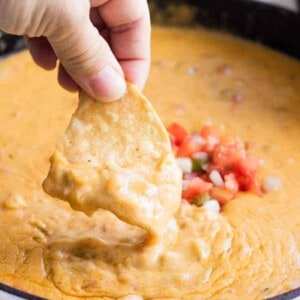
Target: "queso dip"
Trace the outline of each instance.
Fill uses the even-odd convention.
[[[77,96],[63,91],[57,84],[55,74],[40,70],[31,60],[27,51],[0,62],[0,181],[1,187],[0,210],[0,281],[20,289],[50,299],[248,299],[261,299],[276,295],[300,286],[300,171],[300,63],[263,47],[225,35],[200,29],[190,30],[156,27],[153,31],[153,53],[151,74],[145,91],[166,126],[174,122],[180,123],[190,130],[199,130],[205,122],[223,125],[227,133],[240,136],[249,146],[247,150],[263,160],[263,176],[275,176],[283,182],[281,190],[267,193],[261,197],[243,192],[223,207],[221,213],[210,212],[203,208],[182,202],[173,222],[168,225],[161,243],[141,247],[140,240],[144,238],[144,230],[122,222],[108,211],[99,210],[90,217],[71,209],[68,203],[52,198],[44,193],[41,186],[49,168],[49,158],[62,138],[65,129],[77,105]]]

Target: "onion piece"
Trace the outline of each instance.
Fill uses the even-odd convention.
[[[203,207],[206,208],[207,211],[214,213],[219,213],[221,209],[219,202],[213,199],[210,200],[205,202],[204,201]]]
[[[224,181],[221,175],[218,171],[214,170],[210,172],[209,177],[212,183],[216,186],[220,187],[224,187]]]
[[[191,137],[191,141],[200,146],[204,146],[206,144],[206,140],[199,134],[193,134]]]
[[[192,76],[193,75],[198,71],[198,68],[193,66],[190,66],[187,70],[188,75]]]
[[[208,161],[209,157],[209,154],[205,152],[196,152],[193,156],[194,159],[198,159],[204,161]]]
[[[275,191],[279,190],[282,186],[282,180],[280,178],[273,176],[266,176],[263,183],[263,188],[265,192]]]
[[[192,171],[192,160],[188,158],[182,157],[180,157],[176,159],[178,164],[181,169],[183,173],[191,173]]]

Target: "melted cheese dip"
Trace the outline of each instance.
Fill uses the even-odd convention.
[[[225,35],[198,29],[190,30],[154,28],[152,70],[145,92],[167,125],[176,120],[191,130],[198,130],[207,121],[224,125],[228,134],[237,134],[248,142],[249,150],[264,161],[263,174],[279,177],[284,184],[279,191],[268,193],[262,197],[244,193],[225,206],[221,214],[209,212],[202,208],[183,204],[175,217],[177,222],[170,223],[165,232],[163,241],[157,245],[141,247],[140,242],[145,233],[139,228],[123,223],[107,211],[98,211],[91,217],[72,210],[67,203],[47,196],[40,187],[49,167],[49,158],[63,134],[77,103],[77,97],[59,89],[54,72],[41,71],[31,60],[26,51],[3,61],[0,66],[0,183],[1,187],[0,210],[0,281],[26,291],[51,299],[107,299],[111,298],[130,299],[263,299],[300,286],[300,171],[300,63],[262,47]],[[176,230],[177,238],[171,238]]]

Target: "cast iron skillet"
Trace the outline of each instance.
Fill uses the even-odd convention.
[[[294,57],[300,60],[300,38],[299,34],[300,26],[300,0],[294,0],[298,2],[298,11],[293,11],[278,7],[248,0],[149,0],[153,20],[165,24],[169,25],[192,26],[200,24],[209,27],[224,30],[249,39],[260,42],[270,47],[285,53]],[[20,37],[4,34],[0,32],[0,59],[26,47]],[[0,283],[0,296],[4,295],[7,300],[14,299],[43,300],[43,298],[29,294],[17,289]],[[271,300],[290,300],[300,296],[300,286],[299,288],[278,296],[268,299]],[[185,17],[178,18],[178,9],[183,6],[188,5],[189,8]]]

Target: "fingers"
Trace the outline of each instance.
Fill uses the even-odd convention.
[[[147,2],[146,0],[112,0],[108,1],[102,0],[93,0],[91,5],[101,5],[99,8],[99,13],[106,24],[110,29],[110,45],[113,52],[123,69],[124,74],[127,80],[135,84],[142,90],[149,72],[150,58],[150,38],[151,30],[149,12]]]
[[[58,81],[61,86],[67,90],[71,92],[75,92],[79,90],[79,87],[69,74],[67,72],[64,68],[60,62],[58,72]]]
[[[25,40],[32,57],[36,64],[43,68],[47,70],[51,70],[55,68],[56,66],[57,58],[49,43],[47,39],[43,37],[37,38],[33,38],[25,37]]]
[[[147,77],[150,57],[150,23],[147,0],[87,0],[73,1],[71,6],[69,0],[52,1],[22,0],[16,9],[15,1],[0,0],[0,24],[15,34],[27,34],[28,45],[33,58],[37,64],[46,69],[53,69],[56,64],[56,57],[60,60],[62,66],[59,71],[59,80],[62,85],[72,90],[78,85],[94,98],[106,101],[118,100],[126,90],[125,78],[142,88]],[[92,24],[91,19],[97,24],[99,30]],[[92,11],[90,20],[90,13],[91,5],[95,7]],[[104,39],[98,32],[105,35]]]
[[[123,60],[119,62],[126,75],[126,80],[132,83],[133,83],[142,91],[143,88],[145,84],[149,71],[149,60]]]
[[[119,99],[125,93],[126,87],[123,72],[120,65],[113,54],[105,39],[100,36],[97,29],[92,24],[89,17],[90,6],[76,9],[76,13],[66,17],[63,25],[59,30],[48,36],[48,39],[56,55],[60,60],[65,70],[73,79],[76,83],[94,98],[104,101],[111,101]],[[59,79],[63,85],[68,84],[63,80],[67,77],[65,75],[59,75]],[[65,71],[59,71],[63,74]],[[76,1],[77,5],[80,1]],[[78,11],[81,14],[78,16]]]

